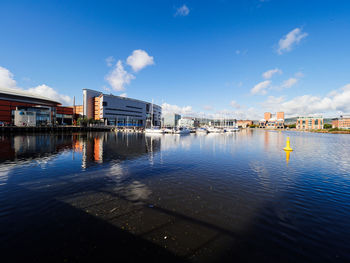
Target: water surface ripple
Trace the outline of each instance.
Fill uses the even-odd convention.
[[[10,262],[78,262],[112,260],[129,261],[153,260],[157,262],[248,262],[350,262],[350,135],[341,135],[251,130],[244,130],[236,133],[197,135],[153,135],[112,133],[41,134],[0,136],[0,248],[2,256]],[[288,155],[282,150],[288,135],[291,139],[291,146],[295,150]]]

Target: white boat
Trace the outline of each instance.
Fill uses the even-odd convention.
[[[174,133],[177,134],[189,134],[190,132],[190,130],[188,128],[184,127],[178,127],[175,131]]]
[[[152,98],[151,114],[152,118],[151,116],[151,128],[146,128],[145,131],[146,134],[163,134],[165,133],[164,129],[159,128],[161,127],[153,126],[153,100]]]
[[[154,127],[150,128],[146,128],[145,130],[145,133],[152,134],[150,133],[155,134],[164,134],[165,132],[164,130],[159,128],[160,127]]]
[[[239,129],[236,125],[235,127],[226,128],[226,131],[229,132],[235,132],[239,131]]]
[[[209,127],[207,131],[210,133],[219,133],[223,132],[223,130],[218,128],[213,127]]]
[[[208,130],[205,128],[197,128],[196,131],[196,133],[208,133]]]
[[[174,129],[166,128],[164,128],[164,132],[167,133],[171,134],[174,133]]]

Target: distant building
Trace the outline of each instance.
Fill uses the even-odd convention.
[[[284,127],[284,123],[285,119],[284,116],[284,112],[277,112],[276,115],[271,114],[270,112],[266,112],[265,114],[264,112],[264,119],[261,119],[259,122],[259,128],[279,129],[283,129]]]
[[[316,116],[314,117],[298,117],[297,120],[296,125],[296,129],[302,130],[319,129],[323,129],[324,121],[323,117],[321,116]]]
[[[246,128],[252,125],[253,125],[253,121],[249,120],[237,120],[236,123],[237,126],[241,128]]]
[[[346,129],[350,129],[350,115],[341,115],[340,118],[333,119],[332,122],[332,128]]]
[[[178,122],[181,118],[181,115],[174,113],[167,113],[162,115],[162,125],[165,127],[176,127],[178,126]]]
[[[199,127],[199,123],[201,123],[196,118],[190,117],[182,117],[182,118],[178,120],[178,126],[186,127],[191,128],[195,127]]]
[[[75,107],[76,114],[81,114],[81,109],[83,112],[83,116],[104,122],[105,125],[112,125],[124,127],[142,127],[157,126],[161,126],[161,107],[155,104],[139,100],[108,94],[104,94],[101,92],[88,89],[83,89],[83,105]]]

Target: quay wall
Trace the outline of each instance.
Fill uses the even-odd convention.
[[[49,127],[51,126],[37,127],[28,127],[6,126],[0,126],[0,133],[43,133],[48,132],[46,133],[55,132],[75,132],[96,131],[111,131],[113,127],[103,126],[93,126],[89,127],[77,126],[55,126]]]

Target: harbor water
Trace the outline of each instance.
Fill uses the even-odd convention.
[[[2,262],[102,262],[106,261],[137,262],[148,260],[155,262],[350,262],[350,135],[322,134],[286,131],[281,132],[248,129],[243,131],[222,134],[156,135],[106,132],[10,135],[0,135],[0,246]],[[283,151],[288,136],[293,152]]]

